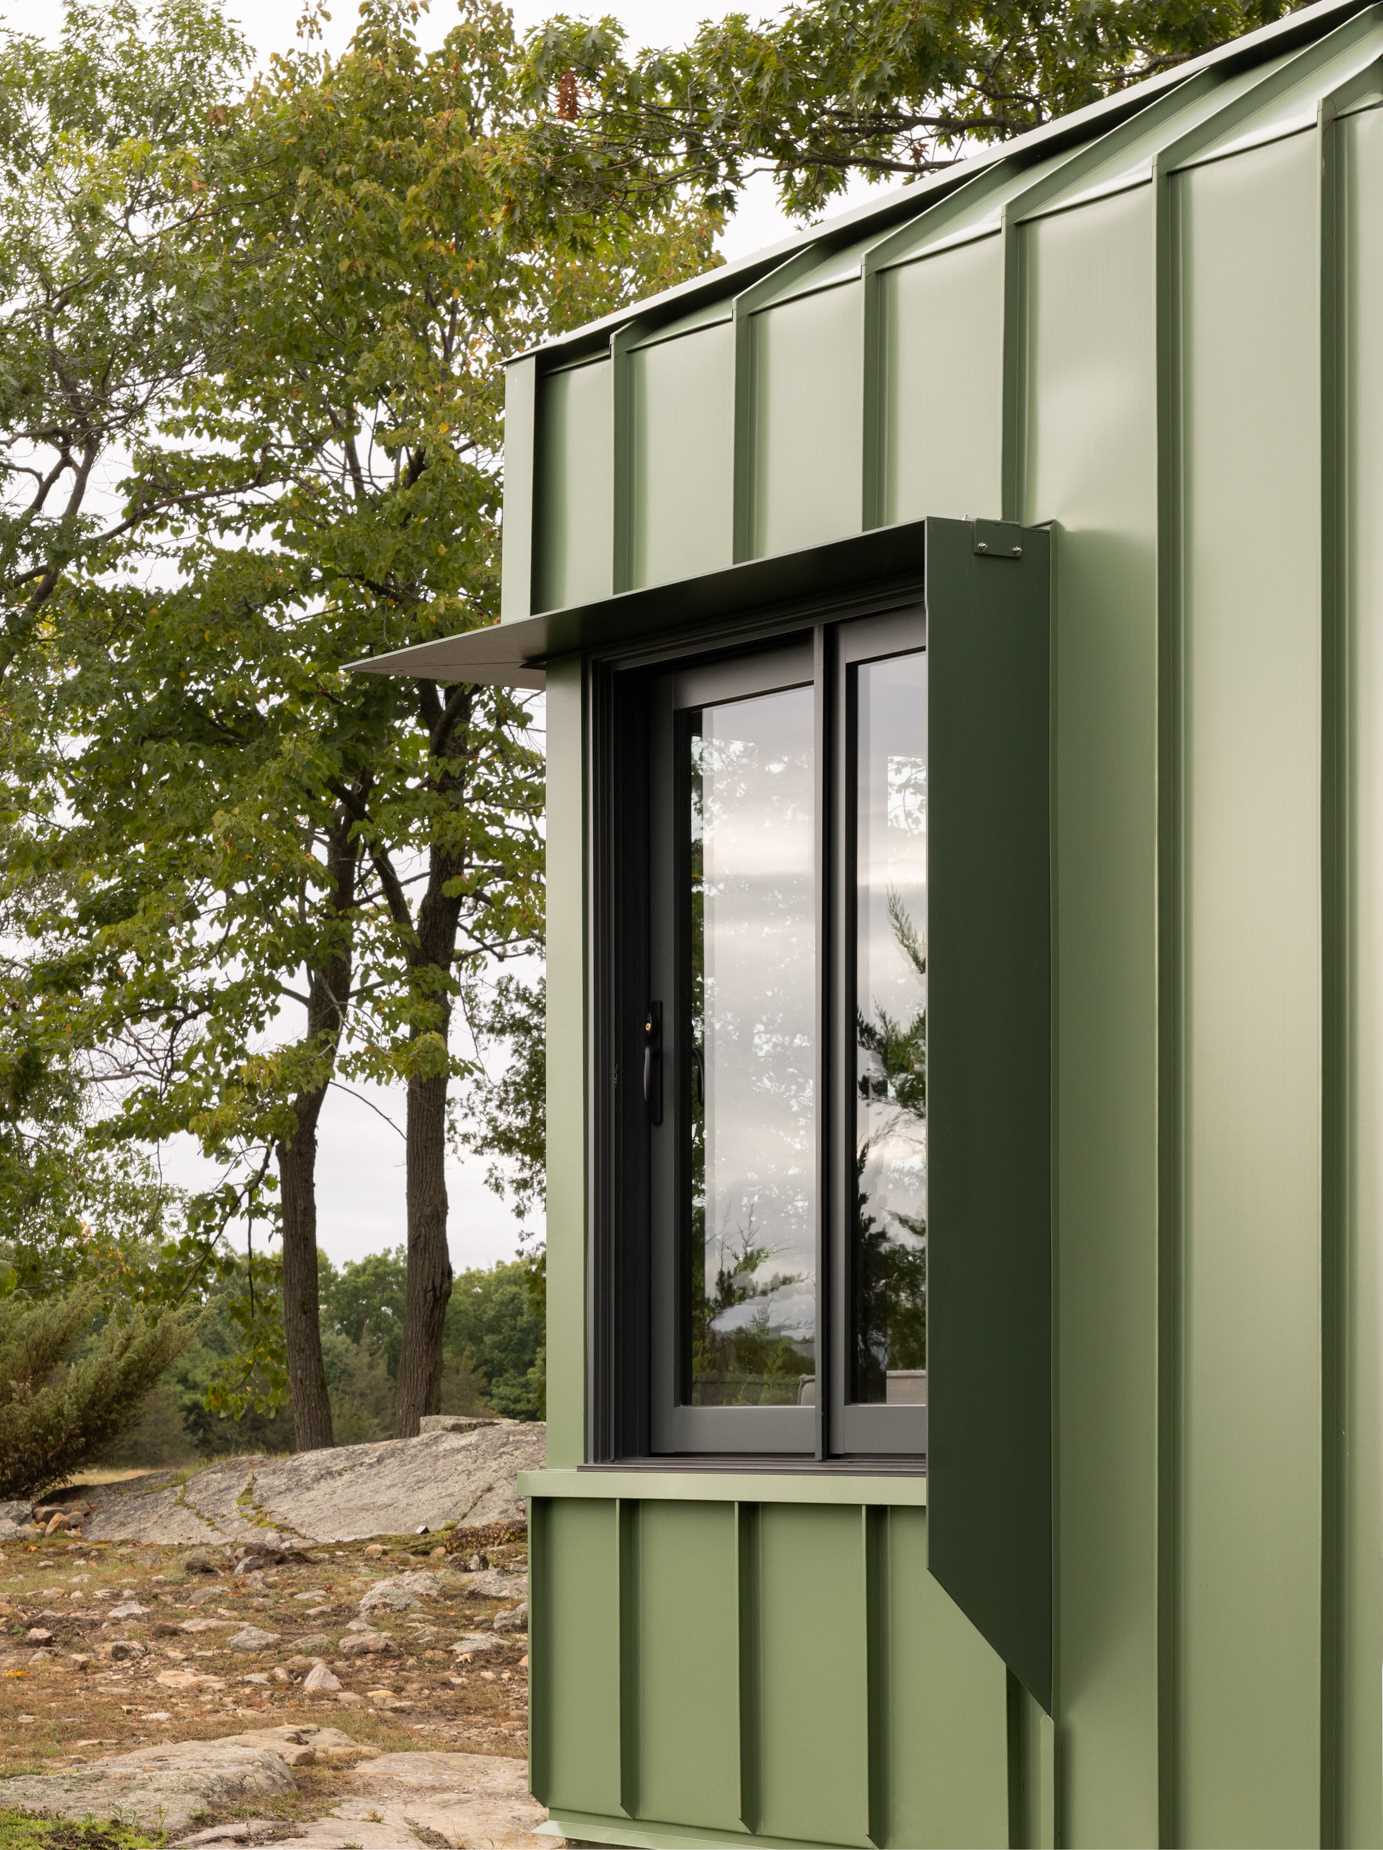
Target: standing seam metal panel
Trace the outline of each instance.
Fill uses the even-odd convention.
[[[872,276],[882,327],[831,502],[845,529],[869,504],[868,406],[878,422],[879,517],[946,511],[997,514],[1001,478],[1023,519],[1063,523],[1057,603],[1058,1125],[1058,1766],[1038,1770],[1056,1782],[1063,1842],[1320,1843],[1322,1838],[1381,1845],[1379,1662],[1383,1652],[1383,1267],[1380,1263],[1383,985],[1378,973],[1383,884],[1383,550],[1383,359],[1383,114],[1376,109],[1187,168],[1216,130],[1202,90],[1158,107],[1201,137],[1153,163],[1152,182],[1069,208],[1045,180],[1041,217]],[[1313,47],[1271,76],[1219,79],[1246,137],[1273,94],[1309,93],[1327,52]],[[754,341],[832,307],[864,353],[865,287],[857,281],[752,313]],[[574,1463],[579,1351],[568,1309],[554,1317],[554,1459]],[[570,507],[557,562],[539,563],[555,602],[609,566],[599,530],[573,545]],[[582,1220],[568,1189],[553,1192],[553,1291],[580,1290]],[[538,389],[540,507],[577,454],[565,405],[550,452],[541,407],[553,377]],[[635,453],[660,458],[662,507],[676,503],[675,435],[650,400]],[[1329,52],[1331,82],[1383,38],[1367,19]],[[575,1174],[571,1091],[555,1079],[559,1171]],[[748,473],[759,446],[729,447],[720,478],[752,512]],[[787,543],[794,497],[777,466],[765,543]],[[1342,176],[1339,230],[1317,196],[1329,148]],[[554,917],[571,924],[573,857],[558,851]],[[553,1075],[580,1053],[580,1030],[565,1017],[554,1033]],[[791,435],[824,408],[808,404],[768,434],[787,469]],[[943,1667],[929,1663],[916,1700],[945,1706]],[[1024,1724],[1010,1713],[1009,1769],[1029,1766]],[[1345,338],[1334,375],[1327,361],[1334,289]],[[751,1732],[740,1784],[753,1788],[762,1769]],[[1337,597],[1328,550],[1337,516],[1342,546]],[[749,1547],[760,1521],[745,1505],[736,1530]],[[636,536],[642,461],[628,482]],[[894,1678],[899,1651],[875,1653]]]

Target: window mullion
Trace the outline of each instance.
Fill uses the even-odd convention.
[[[832,1442],[831,1423],[835,1400],[835,1329],[839,1311],[833,1290],[832,1191],[834,1181],[831,1052],[834,1041],[832,955],[835,874],[833,849],[834,821],[832,790],[836,707],[832,631],[822,623],[813,632],[816,869],[814,898],[817,958],[815,1031],[816,1219],[816,1280],[817,1308],[815,1453],[819,1462],[829,1456]]]

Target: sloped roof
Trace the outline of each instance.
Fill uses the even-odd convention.
[[[513,357],[566,360],[600,352],[613,332],[632,323],[679,327],[709,305],[754,288],[756,307],[829,281],[823,270],[873,268],[998,223],[1006,215],[1025,216],[1132,184],[1156,161],[1214,158],[1247,143],[1287,133],[1296,114],[1314,115],[1321,98],[1351,84],[1373,84],[1383,47],[1383,9],[1372,0],[1321,0],[1287,18],[936,174],[889,190],[794,236],[574,329]]]

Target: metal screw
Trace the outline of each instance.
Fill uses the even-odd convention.
[[[980,552],[988,551],[988,543],[981,541],[977,543],[976,550]]]

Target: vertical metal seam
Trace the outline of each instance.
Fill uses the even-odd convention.
[[[537,574],[538,499],[537,490],[538,429],[537,402],[539,380],[536,356],[511,362],[506,371],[503,441],[503,486],[505,518],[501,534],[501,615],[505,618],[525,618],[534,611]]]
[[[637,1604],[638,1584],[639,1501],[626,1498],[615,1499],[616,1520],[618,1744],[618,1793],[621,1810],[631,1818],[638,1815],[639,1734],[638,1725],[640,1695],[638,1668]]]
[[[755,456],[754,431],[753,427],[755,403],[753,333],[750,308],[743,298],[736,298],[733,305],[733,335],[732,368],[733,374],[732,491],[732,562],[739,563],[753,557],[754,493],[753,479]]]
[[[551,1805],[548,1709],[551,1701],[551,1680],[549,1670],[549,1606],[547,1580],[549,1512],[547,1499],[529,1499],[529,1590],[530,1612],[529,1748],[528,1767],[530,1791],[543,1805]]]
[[[1061,1167],[1059,1159],[1061,1125],[1060,1044],[1061,1005],[1059,856],[1061,847],[1057,740],[1059,736],[1059,528],[1053,528],[1048,561],[1048,691],[1048,956],[1050,1068],[1048,1078],[1049,1146],[1048,1205],[1049,1276],[1048,1347],[1050,1566],[1050,1706],[1052,1722],[1052,1841],[1054,1848],[1064,1841],[1063,1779],[1066,1735],[1059,1722],[1061,1711],[1060,1579],[1062,1511],[1060,1488],[1061,1440],[1060,1302],[1061,1252]]]
[[[1023,449],[1026,422],[1024,398],[1026,387],[1026,295],[1023,272],[1025,251],[1022,231],[1005,210],[1002,217],[1003,303],[1001,405],[1001,519],[1022,523],[1026,470]]]
[[[884,443],[887,408],[883,334],[883,281],[866,252],[862,260],[860,277],[862,354],[861,361],[862,402],[861,457],[861,528],[866,531],[884,524]]]
[[[612,469],[611,589],[616,594],[628,589],[632,582],[633,460],[631,452],[633,427],[629,345],[639,331],[637,322],[623,324],[612,332],[609,345],[610,357]]]
[[[879,1848],[887,1842],[889,1826],[888,1783],[889,1759],[888,1721],[889,1635],[887,1616],[888,1603],[889,1543],[889,1508],[861,1505],[861,1533],[865,1627],[864,1641],[866,1758],[865,1833],[869,1843]]]
[[[739,1501],[735,1503],[735,1545],[737,1596],[738,1660],[737,1709],[739,1752],[739,1821],[751,1836],[758,1833],[760,1804],[758,1781],[760,1755],[759,1716],[758,1505]]]
[[[1159,1843],[1166,1847],[1180,1843],[1180,1719],[1181,1401],[1182,1152],[1183,1144],[1181,1062],[1184,1039],[1182,875],[1182,456],[1179,223],[1172,178],[1159,157],[1153,164],[1154,313],[1157,470],[1158,773],[1157,804],[1158,1074],[1157,1078],[1158,1248],[1156,1273],[1157,1535],[1157,1770]]]
[[[1346,1058],[1346,898],[1344,850],[1348,796],[1343,745],[1348,709],[1343,642],[1342,569],[1343,466],[1340,342],[1343,326],[1340,148],[1333,95],[1321,101],[1317,129],[1320,416],[1321,780],[1321,1176],[1321,1489],[1320,1832],[1323,1847],[1339,1842],[1341,1751],[1341,1625],[1344,1317],[1341,1293],[1343,1273]]]

